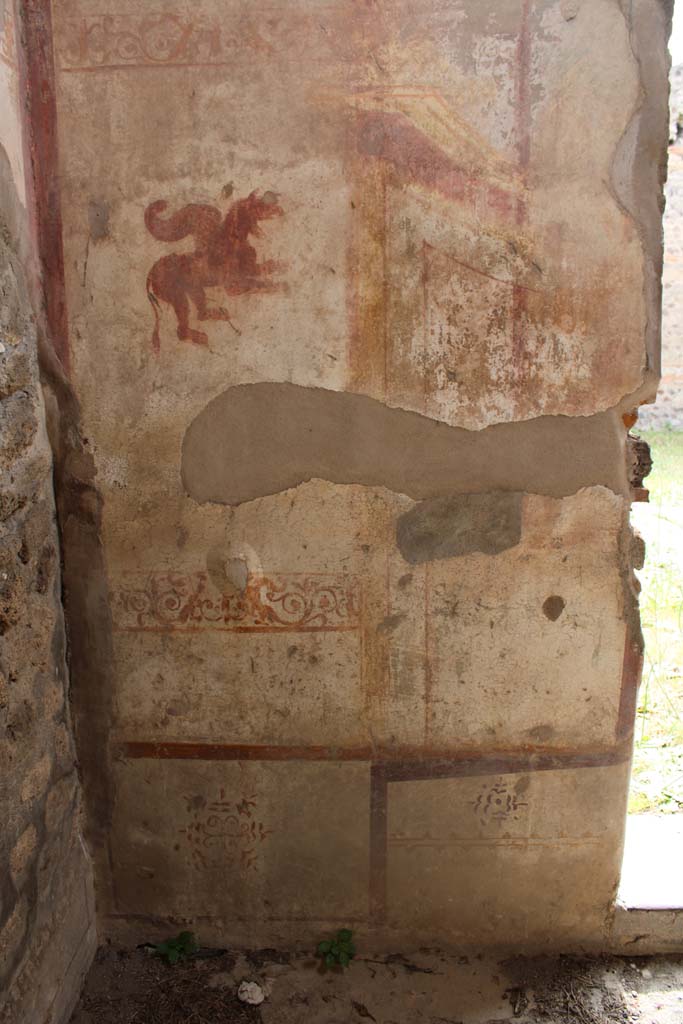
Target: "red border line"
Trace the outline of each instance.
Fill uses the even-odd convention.
[[[420,747],[383,750],[369,746],[345,747],[314,745],[260,745],[170,741],[122,741],[115,745],[122,757],[130,759],[227,761],[361,761],[386,774],[386,782],[416,781],[426,779],[451,778],[472,775],[500,774],[608,766],[621,763],[630,757],[629,743],[620,743],[611,748],[596,750],[550,750],[546,748],[523,750],[454,751],[440,753]]]
[[[624,651],[620,699],[616,729],[616,741],[630,741],[634,729],[637,707],[637,698],[642,675],[643,661],[643,652],[639,644],[634,641],[631,629],[627,627]]]
[[[199,62],[164,62],[152,63],[134,62],[118,64],[60,66],[58,69],[60,73],[89,73],[114,72],[130,70],[170,70],[187,68],[194,69],[199,68],[203,69],[233,67],[240,59],[245,65],[251,58],[239,56],[239,51],[235,50],[235,60],[230,60]],[[276,59],[282,63],[300,66],[302,60],[295,58],[289,58],[278,55]],[[327,66],[328,61],[322,58],[307,58],[308,64]]]
[[[425,240],[423,240],[423,259],[428,259],[425,250],[428,249],[437,256],[440,256],[457,265],[475,274],[497,283],[508,287],[512,289],[517,287],[522,293],[544,294],[543,290],[522,285],[516,284],[514,279],[501,278],[471,265],[447,252],[438,248]]]
[[[387,860],[388,838],[387,812],[388,808],[387,776],[383,766],[373,765],[371,769],[370,784],[370,821],[369,852],[370,856],[369,875],[369,910],[370,920],[375,924],[385,923],[387,900]]]
[[[516,59],[517,63],[516,100],[516,125],[519,168],[524,178],[530,159],[531,107],[530,75],[531,53],[530,20],[530,0],[522,0],[521,9],[521,22],[517,45]]]
[[[27,192],[32,198],[31,225],[40,266],[44,311],[49,338],[65,372],[69,374],[70,360],[68,322],[65,287],[62,223],[60,193],[55,74],[52,44],[52,26],[50,0],[20,0],[18,24],[23,37],[20,52],[20,87],[27,100],[28,117],[24,127],[24,145],[26,161]]]
[[[119,744],[119,751],[123,757],[131,759],[229,761],[237,760],[250,761],[358,761],[372,762],[373,758],[372,748],[368,747],[347,748],[343,747],[307,746],[232,745],[215,743],[129,741]]]
[[[131,741],[119,744],[118,749],[123,758],[140,759],[184,759],[217,761],[234,760],[290,762],[295,761],[370,761],[369,828],[369,887],[368,900],[370,921],[377,925],[385,924],[387,915],[388,857],[388,783],[464,777],[606,767],[626,763],[631,757],[630,741],[623,742],[610,749],[599,751],[557,751],[475,752],[442,758],[426,757],[424,751],[414,749],[412,759],[377,759],[377,751],[366,747],[342,748],[316,746],[280,747],[175,742],[163,743]]]
[[[517,47],[516,120],[518,163],[525,190],[527,186],[531,147],[531,104],[530,81],[531,45],[530,30],[530,0],[522,0],[521,21]],[[526,341],[522,320],[527,310],[527,291],[515,282],[512,292],[512,348],[513,362],[518,378],[522,379],[525,375]],[[522,227],[527,219],[527,202],[524,190],[517,199],[516,220],[518,226]]]
[[[121,633],[147,633],[180,634],[214,632],[275,634],[280,633],[350,632],[358,632],[361,627],[360,622],[356,624],[344,625],[312,626],[303,626],[295,624],[285,625],[270,624],[247,626],[216,625],[212,623],[196,626],[176,626],[171,624],[158,626],[123,626],[113,625],[114,632]]]
[[[542,771],[565,770],[606,767],[625,763],[630,757],[630,744],[619,744],[611,749],[597,751],[518,752],[502,753],[485,753],[468,756],[415,760],[399,760],[383,762],[388,782],[417,781],[475,776],[530,773]]]

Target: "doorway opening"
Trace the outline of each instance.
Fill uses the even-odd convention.
[[[670,144],[664,227],[664,255],[662,341],[662,381],[655,406],[641,407],[637,433],[649,444],[654,467],[646,483],[651,496],[648,503],[635,503],[632,509],[632,524],[646,542],[645,567],[639,572],[641,617],[645,644],[643,675],[638,702],[625,850],[620,898],[629,907],[656,909],[683,907],[683,755],[683,0],[677,0],[671,47]]]

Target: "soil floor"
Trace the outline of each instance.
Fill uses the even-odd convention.
[[[321,972],[315,958],[267,950],[244,952],[227,951],[215,957],[191,959],[170,967],[149,952],[103,946],[99,951],[70,1024],[368,1024],[502,1024],[509,1021],[530,1024],[683,1024],[683,956],[654,958],[578,957],[516,958],[500,961],[477,954],[451,955],[427,949],[409,958],[397,955],[370,957],[360,953],[347,970],[333,969]],[[258,1007],[241,1002],[236,992],[243,981],[256,982],[266,997]]]

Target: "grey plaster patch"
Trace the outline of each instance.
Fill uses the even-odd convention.
[[[233,506],[290,489],[315,478],[337,483],[382,487],[418,500],[487,491],[519,491],[565,497],[587,486],[602,485],[625,497],[629,492],[624,451],[624,428],[619,415],[613,410],[586,417],[547,416],[515,423],[498,424],[476,431],[455,427],[362,395],[279,383],[258,383],[231,387],[214,399],[194,418],[183,438],[181,472],[185,493],[199,502],[215,502]]]
[[[108,203],[104,200],[90,200],[88,208],[88,214],[90,237],[96,242],[109,237],[109,226],[110,213]]]
[[[396,613],[392,615],[387,615],[377,627],[377,632],[381,633],[393,631],[396,628],[405,620],[406,614]]]
[[[428,500],[420,503],[397,520],[396,533],[397,545],[404,559],[412,564],[419,564],[433,560],[460,556],[476,552],[495,554],[515,546],[521,539],[522,495],[514,492],[491,492],[480,494],[463,494]]]

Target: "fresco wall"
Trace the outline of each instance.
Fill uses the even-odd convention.
[[[32,17],[52,20],[52,48],[36,56],[50,84],[51,108],[36,137],[59,160],[58,206],[43,207],[44,252],[64,254],[48,276],[55,345],[79,399],[79,449],[60,488],[76,714],[104,930],[147,935],[152,923],[191,921],[202,937],[252,943],[308,941],[330,925],[351,925],[378,944],[422,942],[576,946],[605,943],[618,879],[640,647],[633,565],[641,553],[627,526],[630,495],[624,417],[657,390],[661,185],[667,138],[668,4],[659,0],[501,0],[493,6],[473,0],[289,0],[280,4],[119,2],[109,13],[96,0],[61,0],[49,9],[35,1]]]

